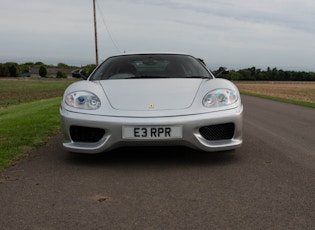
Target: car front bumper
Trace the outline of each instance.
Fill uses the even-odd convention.
[[[63,145],[66,150],[72,152],[88,153],[92,154],[99,153],[125,146],[184,146],[199,150],[208,152],[229,150],[241,147],[242,143],[243,109],[242,105],[237,108],[215,112],[199,114],[168,117],[152,117],[146,118],[101,116],[70,112],[62,108],[60,110],[62,129],[64,137],[63,141]],[[127,138],[123,136],[123,127],[180,127],[182,133],[181,137],[170,139],[151,139]],[[233,132],[229,138],[210,140],[203,135],[200,131],[200,127],[211,127],[226,124],[233,124]],[[73,130],[71,134],[71,127],[83,127],[82,132],[85,127],[104,131],[99,139],[90,141],[82,141],[74,140],[73,135]],[[216,131],[221,132],[221,130]]]

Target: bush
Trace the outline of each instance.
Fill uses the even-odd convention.
[[[9,72],[9,76],[12,77],[19,77],[20,74],[19,69],[19,65],[17,63],[9,62],[11,63],[6,63],[8,72]]]
[[[3,64],[0,63],[0,77],[6,77],[10,75],[9,71],[7,67],[7,65]]]
[[[93,71],[96,67],[96,65],[95,64],[92,64],[88,65],[82,68],[82,73],[86,75],[88,77]]]
[[[57,78],[67,78],[67,75],[64,73],[60,71],[57,71],[56,79]]]
[[[43,65],[41,65],[39,69],[39,75],[42,77],[46,77],[47,75],[47,68]]]

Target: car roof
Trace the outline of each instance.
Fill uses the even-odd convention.
[[[153,52],[130,52],[126,53],[128,52],[112,55],[110,56],[112,57],[116,56],[120,56],[137,55],[151,55],[149,54],[156,55],[161,54],[161,55],[165,54],[180,55],[185,55],[194,56],[192,55],[187,53],[175,52],[168,51],[166,52],[157,51]]]

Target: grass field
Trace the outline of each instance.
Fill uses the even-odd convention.
[[[18,78],[14,78],[2,79],[0,77],[0,109],[10,106],[28,102],[57,97],[61,97],[66,87],[75,80],[55,79],[48,79],[44,78],[40,79]]]
[[[0,170],[6,166],[11,164],[25,154],[37,147],[42,145],[47,141],[49,137],[59,132],[60,128],[60,120],[58,114],[58,109],[60,105],[61,97],[58,98],[46,99],[31,102],[10,107],[0,111]]]
[[[0,171],[7,167],[26,155],[35,148],[42,145],[53,135],[60,132],[60,126],[59,107],[64,90],[75,80],[57,79],[0,79]],[[252,82],[235,82],[242,94],[246,94],[268,98],[306,106],[315,107],[315,83],[279,82],[266,82],[262,83]]]
[[[242,94],[257,96],[279,101],[300,105],[311,107],[315,108],[315,82],[262,82],[264,83],[258,82],[236,82],[237,87],[238,87]]]

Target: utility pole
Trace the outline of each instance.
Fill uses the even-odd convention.
[[[95,2],[97,0],[93,0],[93,4],[94,16],[94,24],[95,40],[95,46],[96,62],[96,66],[98,66],[98,49],[97,34],[97,30],[96,17]]]

